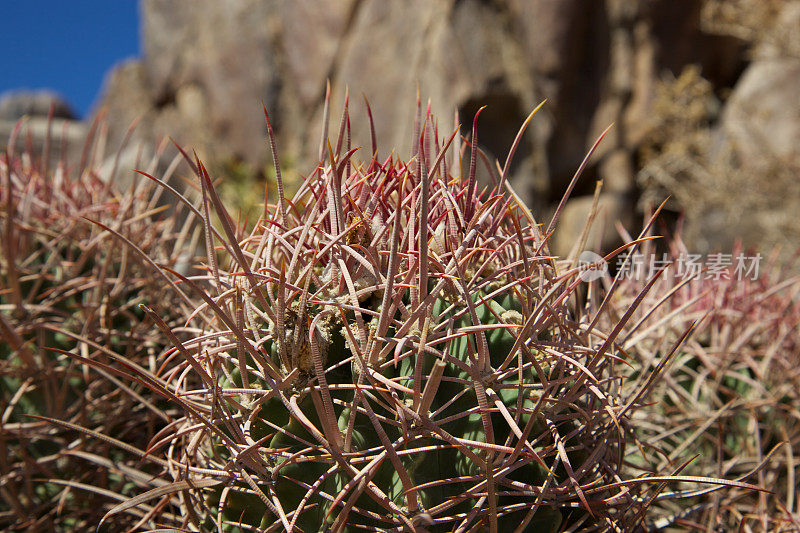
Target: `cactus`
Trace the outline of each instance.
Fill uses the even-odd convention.
[[[91,494],[71,489],[64,484],[77,483],[122,491],[127,482],[100,465],[109,460],[108,444],[98,439],[76,439],[73,429],[55,428],[45,420],[52,418],[106,432],[137,446],[144,446],[170,419],[171,407],[139,384],[129,382],[110,369],[115,360],[155,374],[156,357],[170,342],[146,320],[139,303],[173,303],[165,306],[164,317],[174,327],[176,318],[185,314],[175,293],[164,290],[165,280],[152,278],[153,270],[144,257],[113,238],[103,226],[140,245],[140,250],[156,261],[176,266],[180,254],[192,249],[192,224],[182,222],[178,210],[167,216],[155,203],[154,185],[124,191],[102,180],[88,157],[78,166],[61,159],[50,167],[47,149],[40,158],[30,152],[15,154],[12,141],[10,150],[0,158],[0,367],[0,439],[8,451],[3,467],[3,489],[0,501],[0,528],[29,529],[44,527],[68,530],[91,528],[103,515]],[[85,151],[101,156],[89,140]],[[124,463],[115,449],[110,459]],[[65,513],[51,503],[57,498]]]
[[[578,269],[560,269],[547,252],[546,241],[529,211],[517,199],[503,172],[490,171],[493,183],[479,187],[476,178],[479,151],[473,122],[467,173],[461,173],[461,150],[453,145],[458,129],[443,142],[431,114],[418,115],[413,157],[405,163],[392,156],[380,161],[373,134],[372,158],[356,163],[346,104],[337,143],[323,143],[318,167],[304,180],[292,199],[285,198],[276,147],[267,115],[277,179],[277,198],[247,236],[233,224],[203,163],[184,154],[199,178],[208,255],[205,275],[190,277],[171,271],[183,289],[200,303],[187,320],[196,337],[181,341],[175,335],[163,374],[166,385],[150,385],[184,407],[185,416],[148,446],[148,455],[169,450],[170,459],[183,467],[172,470],[173,484],[139,496],[137,504],[179,489],[184,494],[183,521],[202,529],[243,530],[330,531],[557,531],[570,523],[623,523],[620,508],[638,510],[642,501],[618,483],[628,434],[624,420],[633,409],[618,393],[614,335],[593,330],[594,323],[577,307]],[[123,503],[107,513],[106,520],[134,507]],[[160,310],[149,305],[141,308],[158,323]],[[509,160],[527,125],[526,120],[512,148]],[[211,226],[213,212],[221,227]]]
[[[723,465],[729,476],[740,476],[759,464],[760,483],[770,487],[774,494],[766,495],[733,489],[717,496],[719,509],[705,505],[700,495],[681,505],[695,523],[714,523],[723,531],[750,525],[777,532],[795,521],[791,513],[796,483],[792,474],[796,460],[791,451],[800,439],[800,393],[800,328],[800,278],[789,275],[792,269],[774,263],[775,255],[767,258],[734,246],[728,262],[713,269],[691,272],[679,268],[688,257],[688,251],[678,235],[669,240],[669,252],[657,253],[653,246],[645,246],[637,262],[645,269],[647,265],[658,265],[665,269],[643,304],[645,311],[635,313],[620,338],[632,365],[627,385],[632,390],[647,378],[644,370],[664,360],[653,357],[675,341],[695,321],[694,335],[671,359],[661,378],[653,384],[653,396],[662,400],[644,405],[631,420],[640,440],[659,446],[663,455],[657,462],[693,460],[682,473],[686,475],[706,475]],[[620,282],[613,306],[624,310],[640,292],[644,272],[629,272]],[[667,503],[655,503],[649,511],[652,523],[657,516],[674,516],[676,509]],[[761,510],[744,520],[742,516],[756,508]],[[696,264],[713,262],[711,255]]]

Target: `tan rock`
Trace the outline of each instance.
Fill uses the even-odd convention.
[[[598,203],[598,211],[587,237],[584,249],[597,252],[610,251],[622,243],[620,237],[614,229],[614,225],[618,220],[627,228],[631,227],[634,217],[632,202],[626,194],[610,193],[601,193]],[[584,196],[571,199],[566,204],[559,217],[554,235],[551,239],[551,253],[565,259],[579,241],[590,215],[593,202],[592,196]],[[584,250],[577,250],[578,254]]]
[[[791,164],[800,164],[800,60],[793,58],[776,58],[759,60],[750,65],[736,86],[723,112],[721,130],[724,136],[738,154],[743,165],[761,166],[765,160],[775,159]]]
[[[604,184],[604,192],[622,193],[630,193],[635,189],[633,164],[631,160],[631,155],[626,149],[619,149],[610,153],[604,158],[600,164],[599,169],[600,176]]]

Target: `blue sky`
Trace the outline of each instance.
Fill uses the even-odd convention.
[[[3,60],[0,64],[0,93],[13,89],[52,89],[64,95],[78,115],[85,116],[99,96],[105,73],[120,60],[140,55],[138,12],[138,0],[0,0],[0,48]]]

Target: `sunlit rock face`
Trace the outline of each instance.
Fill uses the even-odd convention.
[[[792,57],[792,40],[778,39],[796,1],[772,11],[759,2],[739,2],[734,9],[722,2],[621,1],[588,4],[572,0],[462,0],[453,2],[362,0],[325,1],[185,0],[143,0],[141,9],[144,58],[118,67],[107,78],[104,101],[110,121],[110,146],[115,146],[135,118],[140,118],[134,138],[157,139],[166,135],[194,149],[210,163],[234,161],[261,170],[269,161],[261,102],[271,113],[290,181],[313,168],[319,153],[326,80],[332,87],[331,137],[336,137],[346,90],[351,89],[349,108],[353,116],[366,116],[363,94],[370,101],[378,145],[410,154],[417,91],[438,118],[439,137],[447,136],[459,122],[463,134],[469,136],[475,112],[486,104],[478,123],[478,143],[486,153],[488,165],[479,164],[479,179],[488,184],[495,157],[503,160],[521,122],[540,101],[549,100],[520,143],[509,180],[523,199],[539,212],[555,207],[588,149],[607,126],[615,124],[595,152],[572,197],[591,196],[597,178],[604,180],[604,191],[629,200],[604,216],[609,221],[643,213],[644,206],[634,201],[645,186],[638,179],[649,152],[666,151],[671,140],[687,137],[684,129],[673,127],[658,104],[659,87],[677,82],[685,72],[694,68],[715,101],[715,111],[692,126],[716,135],[722,122],[746,125],[745,137],[757,134],[761,125],[740,120],[728,104],[741,110],[743,86],[753,69],[767,69],[757,64],[767,41],[775,54]],[[680,179],[660,196],[673,195],[672,210],[693,210],[674,199],[706,195],[703,188],[687,190]],[[352,146],[370,147],[370,132],[367,120],[352,120]],[[715,164],[710,143],[695,151],[701,165]],[[796,127],[779,141],[789,147],[800,146]],[[714,247],[715,231],[707,231],[700,239]],[[787,93],[772,107],[794,104]],[[726,139],[735,133],[725,124]]]

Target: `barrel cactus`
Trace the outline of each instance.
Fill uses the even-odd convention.
[[[169,328],[156,305],[141,307],[175,344],[165,356],[158,379],[142,380],[183,407],[185,414],[152,441],[145,455],[151,459],[165,452],[173,482],[112,508],[105,520],[151,499],[180,491],[184,523],[199,529],[315,531],[556,531],[568,524],[621,520],[614,505],[629,507],[638,500],[623,496],[607,501],[625,455],[625,428],[616,416],[624,402],[616,396],[615,357],[607,352],[612,338],[595,333],[576,306],[577,270],[559,270],[533,217],[512,192],[504,171],[493,173],[493,183],[479,186],[475,178],[479,157],[474,131],[460,150],[458,132],[441,138],[429,113],[417,118],[415,150],[409,162],[379,158],[373,135],[372,157],[358,163],[349,145],[349,118],[346,107],[337,143],[323,142],[319,166],[304,180],[291,200],[285,196],[277,162],[277,197],[248,235],[238,228],[220,200],[208,171],[196,157],[185,156],[198,175],[208,259],[200,275],[188,276],[161,266],[198,305],[183,328]]]
[[[346,106],[335,144],[323,135],[319,164],[290,199],[285,195],[274,137],[267,115],[278,193],[251,232],[237,226],[218,195],[209,172],[196,156],[184,155],[198,177],[199,205],[191,211],[203,221],[207,258],[201,270],[191,277],[164,265],[157,268],[185,298],[198,303],[180,328],[169,327],[157,305],[140,306],[174,346],[162,355],[158,373],[135,378],[184,410],[142,450],[105,436],[101,438],[164,468],[152,488],[109,509],[103,521],[110,524],[119,513],[135,513],[153,528],[229,531],[557,531],[569,528],[630,529],[641,522],[648,505],[673,477],[653,475],[647,447],[637,442],[628,422],[649,387],[622,398],[620,383],[625,356],[614,340],[643,298],[636,298],[608,330],[597,327],[607,308],[580,277],[580,268],[555,262],[546,245],[553,223],[543,232],[506,180],[507,163],[483,186],[476,179],[479,156],[475,125],[463,146],[457,131],[441,137],[430,113],[417,113],[413,154],[407,163],[392,155],[380,160],[373,130],[370,156],[360,163],[350,145],[350,121]],[[509,155],[510,159],[534,111],[521,129]],[[184,205],[190,200],[171,190]]]
[[[30,147],[20,153],[13,147],[23,130],[21,121],[13,132],[9,148],[0,155],[0,439],[4,450],[2,493],[0,497],[0,529],[27,530],[42,528],[68,531],[92,528],[104,514],[91,493],[70,489],[69,483],[131,493],[135,488],[113,472],[97,466],[112,460],[125,464],[116,450],[109,454],[107,442],[76,437],[73,427],[54,427],[45,419],[54,418],[68,425],[80,425],[89,430],[102,430],[134,446],[144,446],[169,419],[174,408],[139,384],[122,378],[109,367],[119,360],[141,371],[157,372],[157,357],[170,342],[146,317],[139,304],[158,302],[164,305],[163,319],[174,326],[186,313],[178,294],[164,289],[167,280],[154,278],[151,261],[179,268],[181,262],[188,263],[199,235],[193,222],[176,209],[168,213],[156,203],[163,190],[150,182],[126,190],[108,182],[96,162],[103,159],[101,135],[89,137],[81,162],[52,158],[48,149],[36,154]],[[138,244],[140,254],[119,241],[105,229]]]

